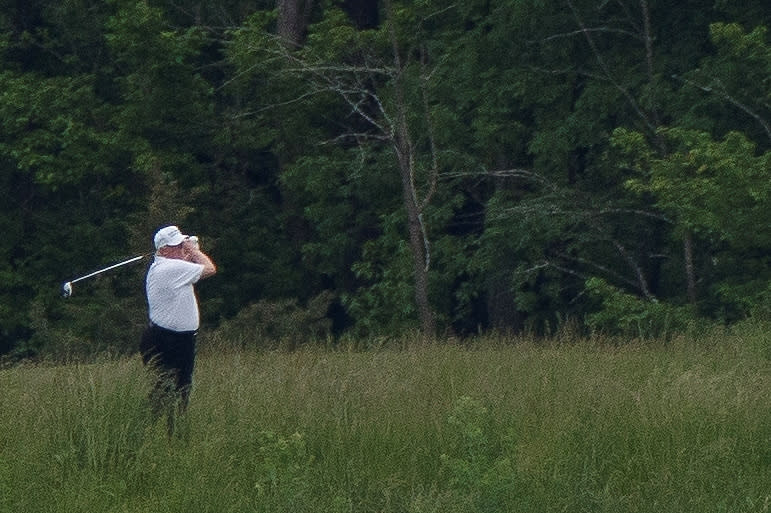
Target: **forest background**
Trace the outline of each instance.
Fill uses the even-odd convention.
[[[449,2],[382,0],[172,0],[0,0],[0,331],[0,354],[21,355],[133,351],[146,320],[141,264],[76,284],[72,299],[59,298],[61,283],[130,256],[152,252],[152,233],[163,224],[177,224],[187,233],[195,233],[218,265],[219,275],[198,285],[204,326],[238,343],[268,345],[283,340],[383,340],[417,330],[426,336],[469,336],[488,332],[549,334],[561,329],[655,338],[705,325],[768,317],[771,311],[771,48],[771,6],[764,1],[694,0],[518,0]]]

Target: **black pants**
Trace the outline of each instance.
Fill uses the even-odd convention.
[[[154,381],[150,394],[150,400],[155,416],[167,415],[170,431],[172,431],[176,414],[184,412],[188,405],[195,359],[196,345],[196,331],[177,332],[159,327],[151,324],[143,333],[140,348],[143,363],[149,367],[153,373]]]

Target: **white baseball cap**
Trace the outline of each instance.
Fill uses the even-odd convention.
[[[166,246],[177,246],[189,238],[189,236],[181,233],[180,229],[176,226],[166,226],[166,227],[159,229],[154,236],[154,242],[156,250]]]

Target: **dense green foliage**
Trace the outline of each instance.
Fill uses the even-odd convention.
[[[765,1],[739,7],[725,1],[698,2],[551,0],[433,2],[317,0],[290,38],[284,37],[283,1],[103,0],[0,2],[0,179],[4,200],[0,206],[0,352],[132,350],[144,320],[141,265],[78,284],[70,301],[56,297],[60,283],[130,255],[149,252],[153,230],[170,222],[199,235],[221,272],[199,288],[206,326],[297,323],[284,329],[259,328],[260,333],[389,337],[407,331],[470,334],[491,330],[548,333],[567,322],[586,329],[656,336],[700,322],[728,323],[771,311],[771,40],[771,8]]]
[[[22,365],[0,370],[0,510],[18,513],[49,512],[303,512],[458,513],[595,511],[599,512],[763,513],[771,500],[771,423],[768,325],[748,325],[733,333],[717,331],[692,339],[613,347],[598,339],[587,341],[563,337],[548,344],[521,339],[517,344],[488,338],[472,348],[402,339],[403,348],[363,351],[330,350],[313,346],[295,352],[243,350],[203,344],[190,409],[177,436],[168,440],[164,422],[152,423],[145,398],[149,385],[138,358],[105,359],[89,365]]]

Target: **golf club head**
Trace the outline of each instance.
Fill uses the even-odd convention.
[[[62,285],[61,295],[65,298],[69,298],[72,294],[72,283],[70,282],[66,282]]]

